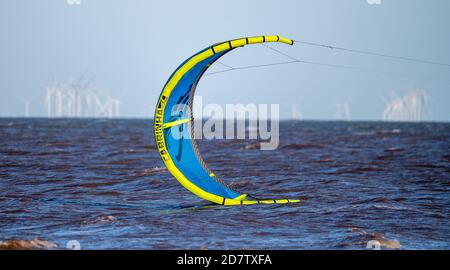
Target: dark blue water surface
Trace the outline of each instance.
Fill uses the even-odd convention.
[[[264,196],[300,198],[302,203],[286,205],[262,205],[227,207],[212,205],[196,197],[179,185],[166,170],[155,149],[151,120],[138,120],[0,119],[0,241],[41,239],[56,244],[58,248],[65,248],[68,240],[79,240],[83,249],[364,249],[368,240],[377,240],[383,248],[420,249],[450,249],[450,124],[438,123],[326,122],[293,121],[280,122],[280,147],[272,151],[261,151],[257,142],[248,140],[199,140],[199,146],[206,162],[216,174],[239,191]]]

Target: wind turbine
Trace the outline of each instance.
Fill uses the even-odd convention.
[[[343,102],[345,103],[339,103],[335,104],[336,108],[336,111],[334,115],[334,120],[342,120],[346,121],[350,120],[350,107],[348,102]]]

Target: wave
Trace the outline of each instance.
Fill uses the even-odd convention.
[[[146,169],[143,172],[143,174],[147,175],[163,172],[167,171],[166,167],[154,167]]]
[[[240,149],[243,150],[251,150],[260,149],[260,147],[261,147],[259,142],[257,143],[247,144],[242,148]]]
[[[83,221],[82,224],[83,225],[88,225],[103,224],[116,221],[117,219],[117,218],[111,215],[107,215],[109,216],[100,216],[93,219]]]
[[[384,148],[384,152],[392,153],[396,152],[400,152],[404,150],[404,149],[397,147],[390,147],[385,149]]]
[[[331,171],[326,173],[332,175],[349,174],[361,174],[367,172],[377,172],[384,171],[384,169],[377,167],[356,167],[358,168],[347,169]]]
[[[421,164],[408,164],[404,166],[406,167],[413,168],[417,168],[434,169],[445,169],[448,167],[438,165],[423,163]]]
[[[32,240],[14,240],[0,241],[0,250],[45,250],[58,248],[56,244],[45,240],[34,239]]]
[[[291,149],[295,150],[304,149],[309,149],[314,148],[321,149],[326,147],[322,144],[311,143],[301,144],[296,143],[294,144],[290,144],[283,146],[282,145],[282,149]]]
[[[401,245],[399,241],[395,239],[389,239],[382,233],[380,233],[368,232],[360,228],[353,227],[348,230],[352,233],[356,233],[363,237],[368,241],[362,243],[367,243],[368,246],[371,241],[374,244],[372,245],[377,245],[381,248],[382,247],[389,249],[401,249]]]

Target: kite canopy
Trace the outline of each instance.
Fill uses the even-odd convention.
[[[257,199],[235,191],[218,178],[206,165],[199,153],[193,134],[193,118],[191,114],[193,105],[193,99],[196,87],[200,79],[209,66],[222,56],[237,47],[242,47],[246,45],[270,42],[278,42],[293,45],[294,41],[278,36],[258,36],[254,37],[242,38],[219,43],[211,46],[190,57],[177,68],[168,80],[162,91],[157,104],[154,119],[154,132],[158,151],[170,173],[187,189],[201,198],[215,203],[225,205],[269,203],[283,203],[296,202],[300,200],[278,199]]]

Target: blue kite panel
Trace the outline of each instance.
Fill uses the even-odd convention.
[[[184,175],[187,179],[200,188],[207,192],[220,196],[231,199],[240,195],[217,182],[214,178],[212,178],[199,162],[199,157],[195,154],[191,139],[189,129],[189,123],[185,123],[164,130],[164,136],[167,149],[171,158],[175,165]],[[163,118],[163,123],[166,123],[186,118],[190,116],[188,112],[189,104],[189,98],[192,87],[208,66],[228,51],[227,50],[220,53],[215,54],[208,58],[200,62],[188,71],[185,74],[174,88],[167,101]]]

